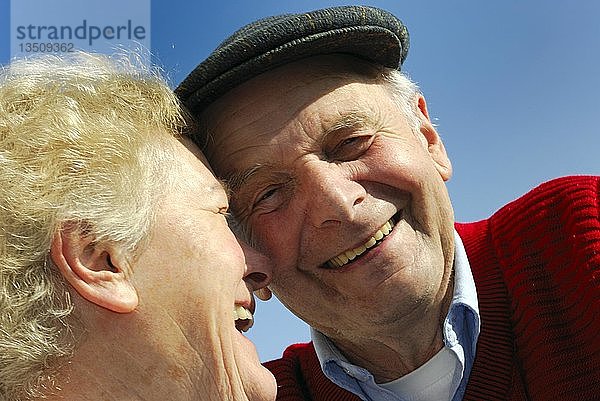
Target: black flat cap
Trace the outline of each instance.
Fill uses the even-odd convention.
[[[374,7],[358,6],[344,6],[323,9],[299,14],[288,14],[269,17],[250,23],[231,35],[185,78],[183,82],[176,88],[175,93],[193,113],[197,113],[231,89],[260,74],[276,67],[310,56],[334,53],[346,53],[366,59],[377,64],[392,68],[399,69],[406,58],[409,46],[409,37],[407,29],[400,20],[388,12]]]

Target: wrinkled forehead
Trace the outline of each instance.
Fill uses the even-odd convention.
[[[259,75],[228,92],[205,110],[201,116],[201,124],[200,137],[196,140],[203,148],[209,160],[214,163],[215,152],[221,151],[223,146],[232,147],[234,143],[244,142],[238,146],[251,146],[253,141],[260,142],[260,138],[248,134],[271,136],[272,131],[280,130],[285,123],[291,121],[319,99],[341,87],[354,82],[379,83],[382,68],[355,57],[344,55],[327,55],[307,58],[285,65]]]

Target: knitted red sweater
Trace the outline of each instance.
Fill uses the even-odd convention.
[[[474,223],[455,224],[466,249],[476,285],[482,324],[474,364],[463,400],[544,400],[579,401],[600,400],[600,177],[579,177],[561,178],[544,184],[502,208],[489,219]],[[323,375],[312,344],[294,344],[286,349],[282,358],[265,364],[276,376],[278,383],[278,401],[358,401],[359,398],[336,386]]]

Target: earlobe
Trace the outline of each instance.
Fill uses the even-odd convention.
[[[77,293],[90,302],[118,313],[127,313],[133,311],[138,303],[137,293],[125,271],[127,260],[121,256],[117,247],[97,244],[75,224],[65,224],[54,234],[50,251],[50,257],[64,278]]]
[[[437,131],[431,122],[428,112],[426,102],[423,96],[419,96],[417,104],[421,121],[420,132],[426,143],[427,149],[433,160],[436,168],[443,180],[446,181],[450,179],[452,174],[452,166],[444,145]]]

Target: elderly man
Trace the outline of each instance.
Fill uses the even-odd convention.
[[[408,51],[408,32],[399,20],[385,11],[367,7],[339,7],[302,14],[271,17],[251,24],[234,33],[183,81],[176,93],[200,119],[203,134],[194,138],[204,149],[215,171],[232,186],[232,208],[242,234],[275,262],[271,289],[290,310],[311,325],[313,343],[289,346],[281,359],[267,363],[278,379],[278,400],[506,400],[591,399],[598,396],[600,385],[600,319],[598,311],[600,288],[600,228],[598,199],[600,182],[596,177],[569,177],[545,184],[499,211],[488,220],[470,224],[456,224],[445,184],[453,171],[442,142],[430,120],[425,99],[414,84],[398,71]]]

